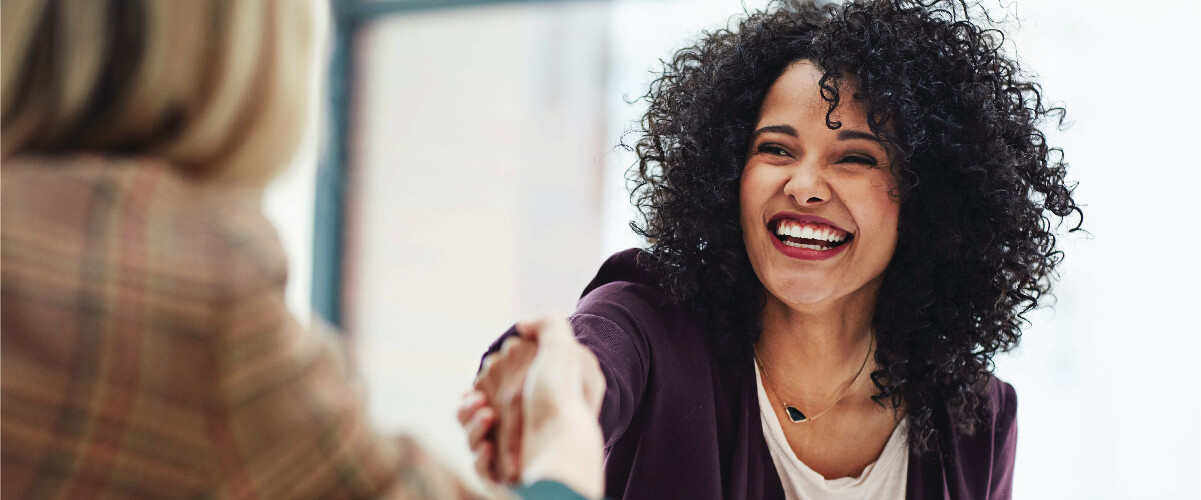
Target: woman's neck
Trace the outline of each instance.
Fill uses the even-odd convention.
[[[769,295],[762,314],[763,333],[756,345],[757,353],[772,379],[793,397],[799,397],[809,401],[819,401],[843,386],[870,355],[867,351],[871,343],[871,324],[876,298],[874,292],[849,296],[829,304],[799,307],[788,305]]]

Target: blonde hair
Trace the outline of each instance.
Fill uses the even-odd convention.
[[[293,157],[309,114],[317,47],[323,37],[324,10],[315,0],[3,0],[0,106],[0,154],[92,152],[110,154],[145,154],[157,156],[191,174],[257,182],[266,181]]]

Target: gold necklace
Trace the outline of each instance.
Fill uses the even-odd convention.
[[[862,373],[870,356],[874,342],[874,333],[869,338],[869,347],[864,359],[856,374],[851,380],[839,393],[830,405],[812,417],[808,417],[798,408],[785,402],[771,381],[767,368],[758,354],[756,346],[752,345],[754,355],[766,382],[773,390],[789,418],[794,423],[803,423],[813,421],[820,417],[830,410],[845,397],[847,392]]]

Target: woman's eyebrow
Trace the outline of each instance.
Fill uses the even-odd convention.
[[[867,140],[882,144],[882,141],[878,137],[871,133],[857,130],[844,130],[839,130],[838,139],[843,141],[848,140],[860,139]]]
[[[883,142],[872,133],[858,130],[848,130],[844,129],[839,131],[838,136],[838,140],[850,140],[861,139],[881,143]],[[771,132],[780,133],[794,137],[799,137],[796,131],[791,125],[768,125],[755,130],[752,136],[756,137],[762,134]]]
[[[773,132],[785,134],[794,137],[798,136],[795,129],[788,125],[770,125],[759,128],[753,132],[752,137],[754,138],[764,133]]]

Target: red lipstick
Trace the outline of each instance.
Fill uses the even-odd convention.
[[[829,259],[843,252],[849,245],[853,239],[854,235],[825,218],[812,215],[805,215],[789,212],[781,212],[774,215],[768,222],[768,230],[773,243],[777,250],[786,256],[802,260],[824,260]],[[790,245],[781,240],[776,230],[781,222],[785,220],[808,226],[826,226],[832,230],[846,234],[846,239],[841,243],[830,248],[822,249],[807,248]]]

